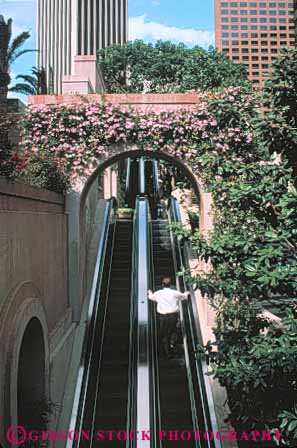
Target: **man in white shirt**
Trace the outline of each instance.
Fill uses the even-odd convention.
[[[164,277],[162,281],[162,288],[154,293],[150,290],[148,290],[148,299],[157,303],[158,323],[158,333],[159,346],[162,356],[170,357],[173,348],[174,349],[172,337],[176,331],[179,309],[179,301],[187,299],[190,294],[189,291],[182,293],[172,288],[171,279],[170,277]]]

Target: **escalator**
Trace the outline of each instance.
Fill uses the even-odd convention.
[[[102,358],[98,388],[98,400],[95,413],[95,428],[104,430],[117,429],[122,429],[126,427],[127,413],[128,387],[128,367],[129,343],[131,288],[131,272],[132,262],[131,258],[132,244],[132,221],[118,221],[115,225],[115,240],[111,263],[111,280],[110,284],[102,351]],[[124,446],[124,443],[118,442],[118,446]]]
[[[161,424],[162,430],[166,431],[175,429],[184,430],[188,430],[193,426],[191,412],[191,405],[189,396],[187,374],[185,364],[185,360],[180,332],[178,333],[177,354],[173,359],[163,359],[159,356],[158,362],[159,368],[159,385]],[[169,276],[175,280],[175,273],[170,233],[168,227],[168,220],[156,220],[152,222],[153,238],[153,260],[155,284],[155,289],[161,289],[162,277]],[[182,447],[186,447],[190,448],[195,447],[195,442],[178,440],[173,442],[163,440],[163,448],[171,447],[173,443],[176,448]]]

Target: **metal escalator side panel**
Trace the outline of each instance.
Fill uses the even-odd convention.
[[[131,158],[128,158],[127,161],[127,171],[126,175],[125,192],[125,202],[126,206],[129,206],[129,201],[131,185],[131,168],[132,162]]]
[[[144,159],[144,157],[141,157],[139,163],[139,193],[140,195],[144,195],[146,192],[146,175],[145,168],[146,162]]]
[[[131,319],[132,324],[130,334],[130,376],[128,410],[127,432],[134,431],[152,430],[152,406],[151,369],[150,362],[151,356],[150,351],[151,347],[149,321],[149,307],[147,291],[151,284],[150,275],[150,250],[149,211],[149,207],[147,199],[138,197],[136,203],[136,210],[134,218],[133,255],[133,284],[132,291],[133,315]],[[154,436],[152,440],[143,440],[127,441],[127,448],[138,448],[147,447],[154,448]]]

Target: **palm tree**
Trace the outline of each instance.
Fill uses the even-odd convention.
[[[26,31],[19,34],[16,38],[12,39],[12,18],[8,19],[6,24],[3,16],[0,14],[0,99],[7,98],[8,88],[11,81],[10,71],[11,67],[15,60],[26,53],[34,51],[29,49],[23,50],[21,48],[25,42],[29,39],[30,33]]]
[[[20,79],[24,82],[17,82],[17,84],[10,88],[9,87],[9,91],[20,93],[27,95],[31,95],[46,94],[47,92],[46,78],[46,74],[44,69],[39,69],[36,67],[32,67],[32,75],[18,75],[15,79]]]

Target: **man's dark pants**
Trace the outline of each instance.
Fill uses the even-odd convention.
[[[168,356],[170,351],[170,347],[173,337],[177,330],[176,329],[178,317],[178,313],[162,314],[158,314],[158,343],[159,351],[160,355],[164,355]]]

